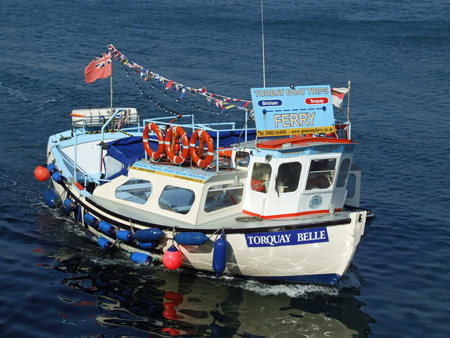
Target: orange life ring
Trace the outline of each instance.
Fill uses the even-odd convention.
[[[172,163],[177,164],[182,164],[188,156],[189,152],[189,140],[187,134],[182,127],[178,126],[174,126],[169,128],[166,135],[165,140],[165,149],[167,156]],[[181,138],[183,148],[181,154],[174,149],[178,138]]]
[[[150,123],[146,125],[146,126],[143,133],[143,144],[148,156],[155,160],[156,160],[160,159],[164,151],[164,139],[163,134],[159,127],[154,123]],[[148,137],[150,129],[157,135],[158,141],[158,149],[155,151],[152,150],[150,146],[148,141]]]
[[[194,132],[191,137],[190,142],[190,148],[191,156],[195,164],[201,168],[205,168],[212,162],[214,153],[214,145],[213,141],[210,136],[207,132],[199,129]],[[207,158],[202,159],[203,151],[204,151],[203,144],[206,143],[208,151],[206,157]],[[197,153],[196,142],[200,136],[200,144],[198,148],[198,152]]]

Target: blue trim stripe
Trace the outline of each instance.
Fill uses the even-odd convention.
[[[261,279],[267,280],[271,280],[291,282],[302,283],[321,284],[331,286],[335,286],[341,278],[341,276],[337,274],[319,274],[317,275],[290,276],[268,277],[264,277]]]

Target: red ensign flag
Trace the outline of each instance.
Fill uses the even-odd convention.
[[[94,59],[89,64],[85,69],[85,77],[86,83],[91,83],[96,81],[97,79],[110,77],[112,74],[112,54],[110,50],[108,53],[103,53],[103,55]]]

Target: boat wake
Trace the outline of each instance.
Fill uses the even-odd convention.
[[[339,294],[339,290],[335,288],[324,286],[309,284],[283,284],[275,285],[267,284],[257,281],[248,281],[241,286],[244,290],[252,292],[262,296],[275,295],[273,296],[282,295],[286,295],[291,298],[300,298],[314,294],[320,294],[330,296],[336,296]]]

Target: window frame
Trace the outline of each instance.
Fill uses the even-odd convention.
[[[279,194],[294,193],[299,190],[301,178],[303,166],[302,165],[299,161],[293,161],[291,162],[287,162],[281,163],[278,167],[277,173],[275,179],[275,191]],[[280,180],[283,179],[283,181],[288,182],[289,182],[291,177],[293,176],[287,175],[289,176],[284,176],[285,174],[283,173],[284,178],[279,178],[280,174],[280,168],[288,165],[297,165],[300,167],[298,171],[298,176],[296,180],[296,185],[295,189],[287,191],[279,189],[281,187],[286,188],[284,187],[288,187],[292,186],[290,185],[285,186],[280,184]]]
[[[336,168],[338,161],[338,157],[318,157],[314,158],[310,158],[309,161],[308,171],[306,176],[305,191],[315,191],[319,190],[324,191],[333,189],[336,179]],[[334,161],[334,165],[333,169],[316,170],[312,171],[311,170],[314,161]],[[310,177],[311,173],[317,173],[315,180],[317,181],[321,180],[323,184],[328,180],[328,187],[310,187],[311,183],[312,177]],[[320,176],[320,173],[330,173],[330,176],[324,175]],[[331,177],[331,181],[330,178],[328,178]]]
[[[196,200],[196,196],[195,191],[191,189],[169,184],[165,185],[158,197],[158,205],[160,210],[173,212],[177,214],[184,215],[189,214]],[[165,192],[172,188],[175,189],[184,190],[192,193],[191,198],[190,204],[182,205],[173,205],[176,203],[172,203],[168,199],[164,198],[164,201],[161,201]],[[189,209],[185,211],[185,210],[189,205]],[[168,207],[166,208],[161,206],[163,205]]]
[[[207,214],[211,214],[211,213],[220,211],[240,205],[242,203],[244,196],[244,184],[241,182],[236,183],[234,182],[227,183],[222,183],[210,185],[206,191],[202,210]],[[222,207],[211,209],[213,210],[207,210],[208,198],[216,198],[221,196],[207,196],[211,193],[218,192],[226,192],[227,197],[230,190],[241,190],[240,197],[239,201],[233,204],[226,205]],[[236,197],[231,195],[230,199],[231,201]],[[216,188],[218,187],[224,187],[222,188]]]
[[[252,168],[252,172],[250,180],[250,189],[255,192],[267,194],[270,188],[270,184],[272,173],[272,166],[270,163],[262,162],[254,162]],[[269,176],[266,180],[262,177],[268,175],[267,174],[267,172],[262,172],[260,175],[258,172],[258,176],[262,176],[260,177],[255,177],[255,171],[257,166],[268,166],[269,169],[270,167]]]
[[[153,193],[154,188],[153,184],[150,180],[139,178],[130,178],[120,185],[115,188],[114,193],[114,197],[119,200],[141,205],[145,205],[150,199]],[[139,196],[142,194],[134,193],[132,192],[140,192],[144,194],[149,193],[145,200]],[[147,185],[150,184],[150,190],[145,190],[145,185]],[[125,195],[122,197],[119,197],[117,193]],[[125,196],[127,194],[132,195],[127,198]],[[129,183],[133,181],[133,182],[142,181],[138,183]],[[133,188],[140,188],[140,189],[131,189]],[[130,187],[127,189],[123,187]],[[139,186],[143,186],[141,188]],[[142,201],[142,203],[138,201]]]

